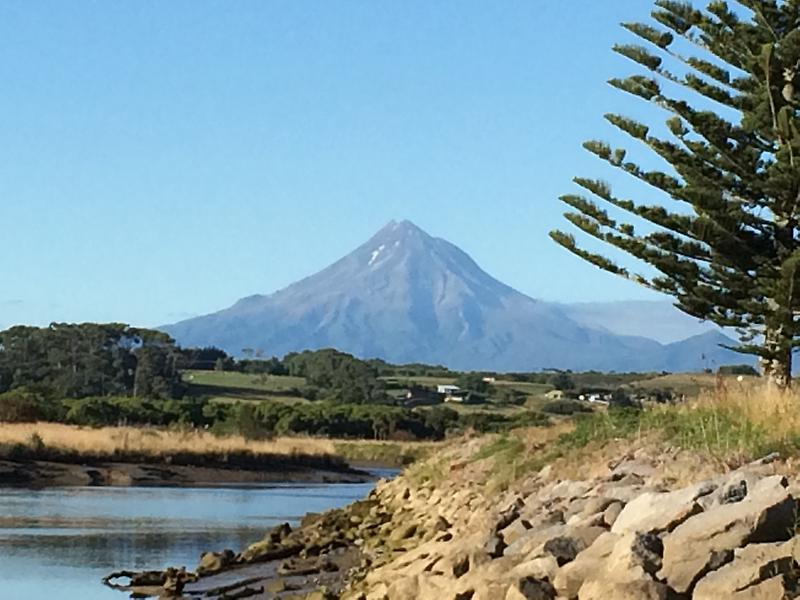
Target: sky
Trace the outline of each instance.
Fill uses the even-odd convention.
[[[616,139],[602,115],[610,111],[663,118],[605,83],[609,78],[638,72],[635,65],[611,52],[613,43],[634,41],[619,22],[648,19],[649,0],[402,1],[210,0],[75,2],[9,0],[0,4],[0,238],[5,249],[0,264],[0,327],[61,321],[119,321],[149,327],[224,308],[243,296],[275,291],[330,264],[365,241],[391,219],[409,219],[430,233],[459,245],[494,277],[538,299],[573,301],[661,298],[586,264],[551,242],[546,233],[567,226],[558,195],[575,191],[574,175],[600,177],[624,188],[630,184],[580,147],[586,138]]]

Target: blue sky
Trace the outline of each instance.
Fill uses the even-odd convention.
[[[274,291],[329,264],[361,243],[391,219],[410,219],[424,229],[459,245],[492,275],[534,297],[569,301],[659,297],[584,264],[548,240],[547,231],[564,223],[558,195],[572,190],[573,175],[599,176],[627,186],[580,147],[585,138],[613,139],[602,114],[609,111],[654,116],[604,82],[636,71],[636,66],[611,52],[611,44],[631,39],[618,22],[646,19],[651,4],[645,0],[583,1],[317,1],[27,2],[20,0],[0,3],[0,218],[5,257],[0,263],[0,324],[93,320],[155,325],[223,308],[243,296]]]

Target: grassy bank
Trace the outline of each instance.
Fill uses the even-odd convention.
[[[91,428],[51,423],[13,424],[0,424],[0,459],[15,460],[46,460],[58,462],[90,462],[111,461],[156,464],[168,464],[247,469],[304,468],[343,468],[346,463],[336,452],[334,444],[326,440],[307,438],[278,438],[267,441],[251,441],[239,436],[218,437],[204,431],[161,430],[152,428],[115,427]]]
[[[238,435],[216,436],[206,431],[124,427],[93,428],[51,423],[0,423],[0,460],[47,460],[59,462],[90,462],[105,461],[155,463],[254,469],[262,468],[299,467],[340,468],[349,462],[391,467],[404,466],[428,454],[438,444],[414,442],[380,442],[357,440],[332,440],[308,437],[279,437],[269,440],[250,440]]]
[[[703,394],[696,400],[675,406],[655,407],[645,411],[625,410],[610,411],[578,419],[573,431],[563,436],[558,445],[561,451],[617,439],[632,439],[653,436],[681,448],[703,452],[716,460],[733,465],[752,460],[772,452],[778,452],[787,457],[800,455],[800,392],[783,393],[761,387],[743,387]]]
[[[491,488],[504,489],[518,478],[553,463],[560,472],[581,475],[590,465],[613,460],[644,445],[692,451],[725,471],[775,452],[791,462],[800,457],[800,392],[782,393],[754,385],[729,385],[712,392],[705,392],[695,399],[681,404],[652,406],[643,410],[629,409],[614,409],[580,416],[550,428],[526,428],[491,437],[471,456],[471,462],[488,462],[487,483]],[[434,473],[425,473],[425,477],[436,477]]]
[[[434,442],[396,442],[364,441],[334,441],[336,454],[350,463],[368,466],[402,467],[427,457],[443,444]]]

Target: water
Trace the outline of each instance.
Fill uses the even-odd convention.
[[[203,551],[228,548],[238,550],[261,538],[267,529],[286,520],[294,524],[306,512],[318,512],[345,505],[368,494],[374,486],[369,484],[282,485],[266,487],[228,488],[57,488],[42,490],[0,489],[0,597],[4,600],[122,600],[128,596],[100,585],[100,577],[119,569],[160,569],[171,565],[195,568]]]

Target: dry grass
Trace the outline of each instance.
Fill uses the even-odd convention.
[[[686,406],[683,410],[696,411],[709,411],[732,416],[757,428],[771,440],[782,445],[787,444],[795,444],[800,438],[800,389],[784,391],[769,387],[759,382],[745,380],[741,382],[724,382],[716,387],[714,391],[700,394],[698,398]]]
[[[157,457],[183,453],[190,454],[220,454],[246,452],[256,455],[333,455],[335,451],[333,442],[324,439],[308,438],[277,438],[266,441],[247,440],[240,436],[219,437],[205,431],[182,431],[145,428],[117,427],[92,428],[52,423],[0,423],[0,444],[29,444],[36,435],[46,447],[62,449],[71,452],[96,456],[122,454],[139,454]]]
[[[234,463],[242,467],[284,459],[300,462],[341,464],[345,461],[390,466],[404,466],[428,454],[440,444],[430,442],[351,440],[335,440],[307,437],[280,437],[262,441],[250,440],[238,435],[217,436],[205,431],[189,430],[185,431],[150,428],[120,427],[93,428],[41,422],[37,423],[0,423],[0,458],[26,458],[72,462],[83,457],[94,460],[143,461],[162,462],[176,460],[189,464],[216,463]]]

